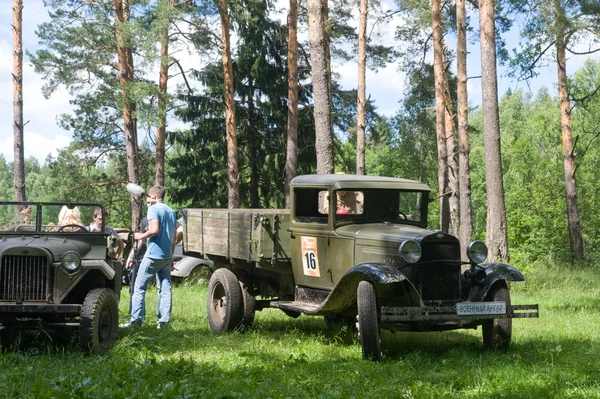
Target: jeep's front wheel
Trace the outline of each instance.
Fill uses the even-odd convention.
[[[512,318],[499,318],[493,319],[485,320],[482,325],[483,344],[485,349],[500,350],[507,350],[510,346],[512,335]],[[504,301],[507,307],[511,305],[510,294],[506,283],[495,283],[486,296],[485,301],[487,302]]]
[[[373,284],[367,281],[361,281],[358,286],[357,293],[358,323],[358,327],[362,350],[363,359],[379,361],[382,358],[380,342],[380,333],[378,325],[376,298],[376,293]]]
[[[88,351],[93,354],[101,355],[107,352],[118,336],[118,300],[114,291],[108,288],[98,288],[89,292],[84,301],[80,314],[79,337],[81,350]]]
[[[207,315],[210,327],[212,331],[219,332],[231,331],[241,323],[244,315],[244,305],[239,281],[235,274],[228,269],[220,268],[215,271],[212,275],[208,286],[207,307]]]

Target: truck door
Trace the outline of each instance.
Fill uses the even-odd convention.
[[[331,219],[328,212],[331,205],[327,188],[314,188],[296,187],[294,191],[294,203],[292,207],[292,218],[291,251],[294,276],[296,285],[314,288],[331,289],[333,285],[330,264],[330,243]]]

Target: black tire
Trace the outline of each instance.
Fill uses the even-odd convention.
[[[375,288],[372,283],[365,281],[361,281],[358,286],[357,295],[358,321],[358,327],[362,349],[363,359],[370,360],[379,361],[382,357],[380,339],[380,333],[378,323],[377,309]]]
[[[512,337],[512,318],[500,318],[494,319],[484,320],[482,326],[482,332],[484,348],[491,350],[507,350],[510,345]],[[504,301],[507,307],[511,305],[510,294],[507,286],[505,282],[493,284],[484,301],[494,302],[492,301]]]
[[[240,325],[244,312],[244,305],[239,280],[232,271],[222,268],[215,271],[211,277],[208,288],[207,303],[207,315],[210,327],[215,332],[224,332],[233,330]]]
[[[108,288],[98,288],[89,292],[86,297],[83,304],[80,315],[79,338],[81,349],[97,355],[105,354],[118,337],[118,300],[114,291]]]
[[[243,301],[243,314],[240,326],[246,329],[252,327],[255,317],[255,306],[256,304],[254,288],[249,275],[245,270],[239,269],[235,269],[233,272],[238,279]]]

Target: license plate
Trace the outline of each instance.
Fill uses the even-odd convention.
[[[458,303],[456,306],[456,315],[476,315],[499,314],[506,314],[506,303],[502,301],[500,302],[468,302]]]

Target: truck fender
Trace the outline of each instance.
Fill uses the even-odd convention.
[[[204,265],[212,269],[212,262],[208,260],[202,259],[197,258],[189,256],[185,256],[178,262],[174,265],[174,269],[172,270],[171,275],[175,277],[188,277],[193,271],[196,267]]]
[[[399,291],[411,298],[417,304],[421,302],[419,294],[415,288],[406,277],[397,269],[389,265],[381,263],[362,263],[351,268],[343,275],[328,296],[320,310],[324,312],[337,312],[342,311],[352,306],[356,303],[356,294],[359,283],[364,280],[371,281],[375,285],[378,297],[381,295],[392,299]]]
[[[514,267],[504,263],[486,263],[479,266],[485,270],[486,276],[484,280],[481,284],[473,285],[469,292],[469,301],[483,301],[491,287],[498,281],[525,281],[526,279],[524,275],[519,270]]]

